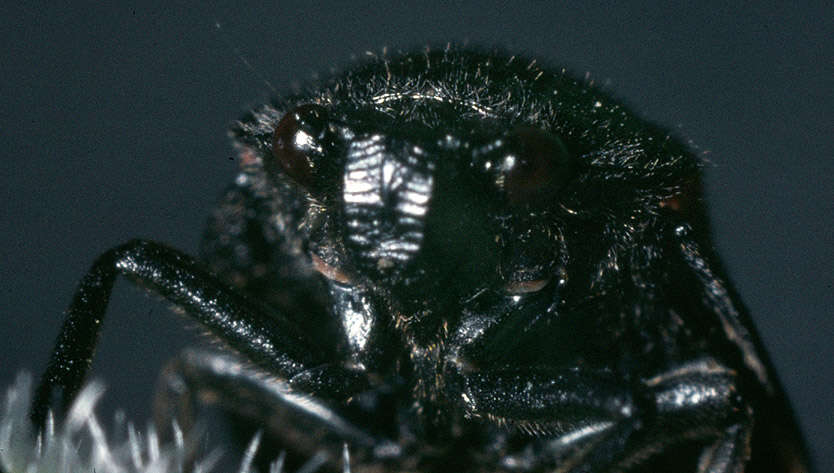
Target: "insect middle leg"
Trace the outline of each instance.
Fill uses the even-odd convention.
[[[190,431],[196,414],[203,406],[215,406],[243,421],[246,425],[261,429],[284,445],[292,448],[292,454],[304,459],[323,454],[334,469],[338,468],[343,445],[348,443],[353,459],[361,461],[369,457],[397,456],[398,448],[395,444],[361,428],[346,418],[325,402],[292,388],[290,384],[265,373],[235,355],[188,349],[166,367],[161,378],[155,405],[155,419],[160,432],[167,432],[174,421],[186,431]]]

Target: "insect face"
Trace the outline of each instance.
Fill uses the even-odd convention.
[[[223,406],[252,423],[265,426],[278,441],[301,456],[351,446],[358,469],[493,471],[706,471],[738,473],[750,468],[805,468],[800,437],[744,309],[731,289],[710,246],[699,190],[700,161],[669,133],[643,121],[605,93],[566,74],[498,53],[450,49],[376,59],[251,112],[231,130],[243,169],[211,218],[199,262],[163,245],[137,240],[103,254],[83,281],[40,389],[34,418],[40,421],[54,389],[71,399],[86,370],[113,279],[122,273],[162,294],[235,350],[236,356],[192,352],[179,360],[167,375],[166,415],[186,426],[192,393],[210,390]]]

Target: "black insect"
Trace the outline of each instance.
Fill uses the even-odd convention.
[[[212,399],[301,457],[324,449],[338,466],[343,442],[349,445],[354,471],[596,471],[799,472],[810,468],[794,419],[746,312],[711,246],[700,189],[701,161],[666,131],[642,120],[593,85],[514,56],[450,48],[371,59],[304,92],[257,109],[235,125],[232,132],[243,169],[210,221],[199,261],[159,243],[135,240],[102,254],[80,283],[38,393],[32,419],[41,424],[49,406],[66,406],[76,394],[88,369],[114,279],[121,274],[176,304],[232,349],[224,354],[188,351],[165,374],[159,412],[164,423],[174,419],[187,426],[195,399]]]

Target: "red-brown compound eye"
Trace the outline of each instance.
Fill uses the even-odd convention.
[[[272,144],[272,152],[273,156],[284,173],[302,186],[312,191],[316,190],[315,180],[321,173],[321,167],[328,142],[328,119],[326,110],[320,106],[312,104],[297,107],[287,113],[279,122],[274,132]]]
[[[508,149],[499,165],[499,183],[505,192],[510,202],[515,204],[528,202],[548,191],[556,190],[574,175],[574,159],[560,139],[554,135],[539,129],[527,127],[518,127],[508,136]]]

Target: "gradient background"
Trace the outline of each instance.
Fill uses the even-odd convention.
[[[338,2],[233,9],[201,3],[173,6],[166,2],[124,2],[124,6],[7,4],[0,8],[0,197],[0,387],[10,384],[18,370],[41,371],[77,281],[99,252],[133,237],[154,238],[194,254],[205,219],[222,189],[232,180],[236,167],[225,131],[231,121],[272,94],[264,77],[280,91],[368,50],[410,48],[450,41],[502,46],[595,78],[645,117],[676,129],[708,153],[707,189],[718,247],[738,288],[750,309],[795,407],[821,471],[834,471],[831,441],[834,436],[834,336],[832,284],[834,196],[834,118],[834,30],[830,5],[816,8],[671,6],[632,2],[627,6],[587,5],[563,8],[540,2],[448,4],[423,1],[420,7],[391,7],[386,4],[347,7]],[[163,362],[195,338],[179,318],[167,315],[166,305],[121,282],[117,286],[93,370],[111,386],[100,411],[108,418],[115,406],[124,406],[133,420],[147,417],[155,377]],[[254,72],[243,65],[240,54],[253,65]]]

